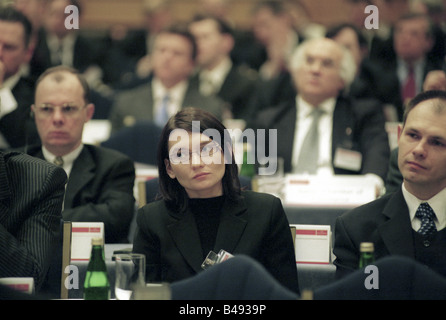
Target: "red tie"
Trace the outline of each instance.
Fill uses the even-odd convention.
[[[415,86],[415,79],[413,67],[409,67],[409,70],[407,78],[403,88],[403,101],[407,101],[408,99],[412,99],[415,95],[416,91]]]

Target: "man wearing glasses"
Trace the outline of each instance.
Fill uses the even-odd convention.
[[[129,227],[134,212],[135,202],[133,195],[133,190],[135,175],[134,165],[131,159],[115,151],[82,143],[82,136],[84,124],[92,118],[94,113],[94,105],[89,102],[89,89],[85,79],[74,70],[68,67],[59,66],[46,70],[36,82],[35,102],[31,107],[42,145],[27,147],[27,153],[54,163],[64,168],[69,178],[67,185],[62,216],[68,221],[105,222],[105,243],[127,242]]]

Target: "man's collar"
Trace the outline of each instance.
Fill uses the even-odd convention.
[[[3,82],[2,88],[8,88],[11,90],[14,88],[19,81],[22,75],[22,68],[20,68],[20,70],[15,74],[11,76]]]

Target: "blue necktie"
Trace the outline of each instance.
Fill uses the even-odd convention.
[[[421,226],[419,230],[417,232],[424,236],[427,236],[432,234],[436,232],[436,227],[434,221],[435,214],[433,210],[429,205],[428,203],[421,203],[417,210],[415,216],[421,220]]]
[[[167,122],[169,117],[168,112],[168,105],[170,97],[167,93],[163,98],[159,109],[155,119],[155,122],[158,126],[163,127]]]

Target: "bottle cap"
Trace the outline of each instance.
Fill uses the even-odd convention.
[[[92,245],[103,245],[104,241],[103,242],[103,238],[92,238]]]
[[[360,245],[360,252],[373,252],[374,250],[374,244],[371,242],[362,242]]]

